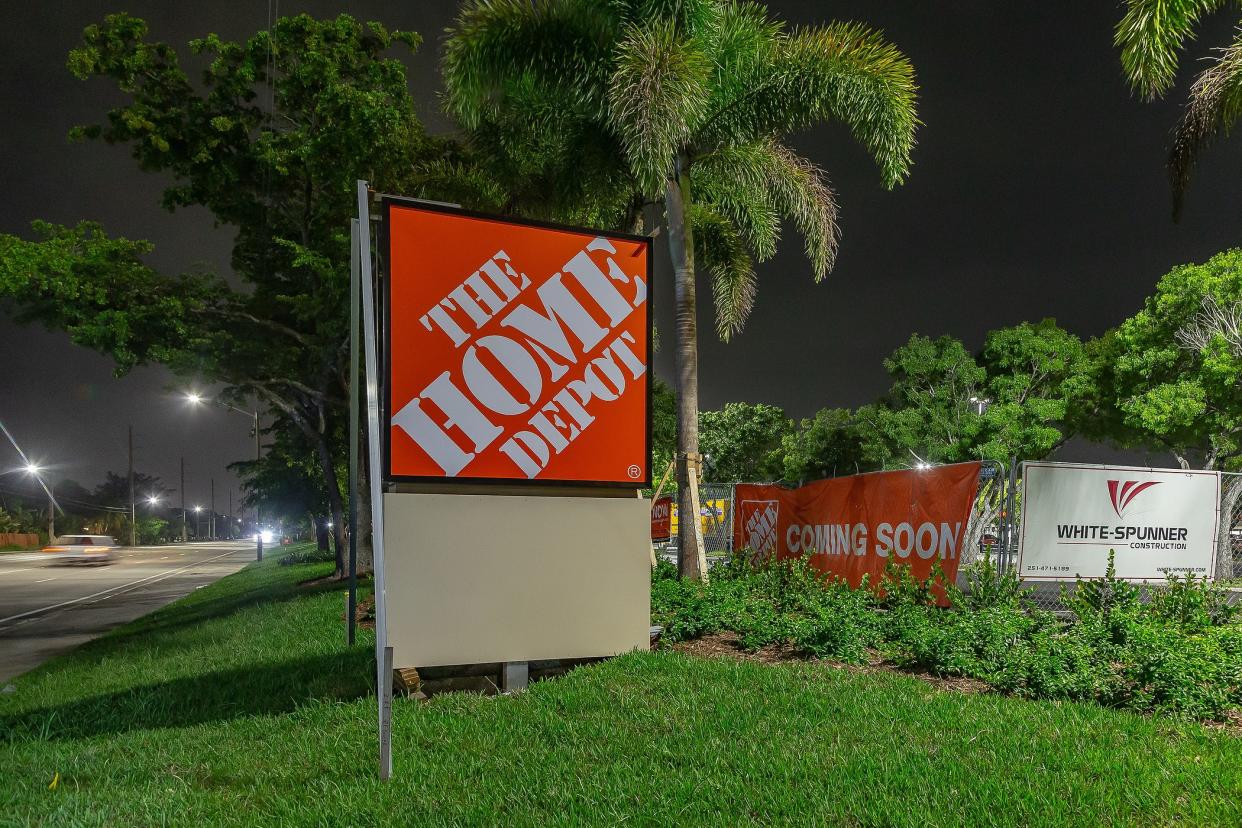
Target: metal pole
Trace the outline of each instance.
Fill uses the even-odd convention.
[[[128,428],[128,474],[129,496],[131,508],[130,546],[133,547],[137,546],[136,537],[136,506],[134,480],[133,447],[133,434],[132,423]]]
[[[233,507],[233,493],[230,487],[228,495],[228,530],[227,535],[231,540],[235,528],[234,524]]]
[[[52,491],[53,486],[49,480],[46,487],[48,494],[48,522],[49,544],[54,543],[56,537],[54,520],[55,514],[55,503]]]
[[[184,543],[188,541],[187,532],[187,518],[185,498],[185,476],[184,455],[180,459],[180,493],[182,517],[182,542]]]
[[[256,494],[255,516],[256,530],[256,545],[257,561],[263,561],[263,542],[261,526],[261,515],[258,495]],[[260,433],[259,430],[259,413],[257,409],[254,413],[254,425],[256,456],[256,465],[261,459]]]
[[[360,294],[359,276],[360,258],[358,219],[352,219],[351,224],[351,261],[350,282],[351,286],[350,315],[351,322],[349,360],[349,488],[348,519],[349,541],[349,580],[347,606],[347,645],[354,645],[356,638],[358,490],[359,430],[358,363],[359,338]]]
[[[209,524],[209,535],[214,541],[216,534],[216,521],[214,505],[214,476],[210,480],[210,493],[209,502],[210,510],[208,522]]]
[[[380,779],[387,780],[391,775],[390,732],[386,713],[385,688],[391,689],[391,653],[388,649],[386,630],[386,600],[384,578],[384,523],[383,504],[384,490],[381,479],[381,433],[379,402],[378,346],[377,339],[379,329],[375,306],[375,282],[372,271],[369,197],[367,181],[357,180],[357,191],[360,265],[364,329],[365,373],[367,401],[368,471],[372,517],[374,584],[376,619],[376,656],[380,753]]]

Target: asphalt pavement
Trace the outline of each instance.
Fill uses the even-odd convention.
[[[194,543],[120,549],[112,563],[105,565],[64,564],[37,553],[0,553],[0,684],[35,667],[47,659],[154,610],[245,566],[256,557],[253,541]]]

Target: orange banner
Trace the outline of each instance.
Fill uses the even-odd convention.
[[[808,555],[817,570],[841,577],[856,588],[867,574],[875,584],[890,560],[909,565],[917,578],[926,579],[937,560],[950,581],[954,580],[977,490],[981,464],[972,462],[914,470],[889,471],[822,480],[792,490],[777,485],[739,484],[735,487],[734,549],[748,550],[754,561]]]
[[[390,198],[384,201],[383,245],[388,273],[387,477],[400,480],[518,481],[600,483],[639,488],[650,484],[649,404],[651,239],[546,225]]]
[[[667,495],[661,497],[652,504],[651,513],[651,541],[657,541],[669,540],[672,533],[672,511],[674,507],[674,499]]]

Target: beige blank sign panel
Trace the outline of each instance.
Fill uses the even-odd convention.
[[[409,667],[606,656],[648,647],[650,590],[649,501],[633,497],[553,497],[549,496],[385,493],[385,572],[388,642],[394,649],[394,666]]]

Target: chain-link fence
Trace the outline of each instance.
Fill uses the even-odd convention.
[[[1015,571],[1018,560],[1018,528],[1021,522],[1022,482],[1018,469],[1002,463],[989,461],[983,464],[974,505],[961,551],[958,584],[965,586],[964,570],[986,554],[995,562],[998,574]],[[1215,571],[1217,580],[1242,579],[1242,473],[1222,473],[1219,530]],[[706,555],[710,561],[722,559],[731,553],[733,543],[734,483],[707,483],[700,486],[700,515]],[[1032,604],[1040,608],[1055,611],[1064,611],[1062,584],[1070,594],[1076,586],[1073,580],[1067,582],[1025,581],[1023,585]],[[677,553],[677,527],[679,515],[674,513],[670,540],[655,543],[655,552],[675,562]]]
[[[700,519],[706,556],[709,560],[726,558],[732,550],[732,531],[734,500],[734,483],[705,483],[699,487]],[[680,513],[675,500],[670,520],[671,531],[669,540],[654,542],[656,554],[676,562]]]

